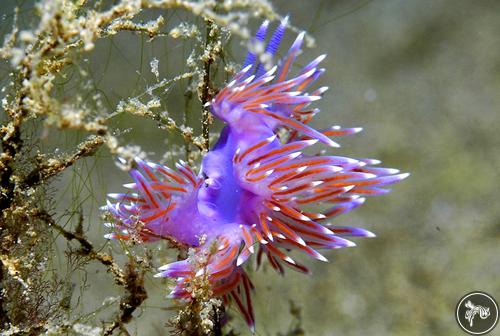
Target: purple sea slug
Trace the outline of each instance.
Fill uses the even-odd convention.
[[[319,67],[324,55],[316,58],[295,75],[290,75],[291,66],[299,54],[304,35],[300,33],[285,57],[272,69],[266,70],[253,53],[249,52],[243,68],[217,95],[210,103],[212,114],[226,123],[214,148],[203,157],[201,172],[197,174],[184,162],[176,163],[176,170],[157,164],[138,159],[130,174],[134,182],[126,185],[132,192],[108,195],[107,210],[115,217],[117,230],[106,236],[117,239],[129,239],[132,233],[145,242],[157,241],[167,236],[194,249],[196,256],[203,256],[205,264],[201,269],[189,258],[162,266],[157,276],[177,279],[170,297],[191,299],[189,287],[194,278],[203,275],[208,276],[213,296],[223,298],[224,302],[235,302],[249,326],[253,329],[254,317],[250,293],[253,286],[243,267],[250,256],[256,253],[259,265],[263,254],[277,272],[283,273],[285,265],[308,274],[308,268],[292,259],[287,253],[292,250],[299,250],[316,259],[323,261],[328,260],[318,250],[355,246],[347,237],[374,237],[372,233],[364,229],[331,225],[330,220],[363,204],[366,196],[384,195],[389,191],[382,186],[397,182],[408,176],[395,169],[376,167],[378,160],[360,159],[329,155],[308,155],[303,151],[319,142],[331,147],[339,147],[331,138],[358,133],[361,129],[335,126],[322,130],[317,130],[307,125],[320,110],[309,105],[319,99],[327,88],[308,89],[325,70]],[[275,55],[285,29],[283,21],[270,38],[266,50],[267,54]],[[268,26],[267,20],[260,27],[254,39],[255,43],[264,43]]]

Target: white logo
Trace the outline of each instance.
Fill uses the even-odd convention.
[[[467,294],[461,298],[456,307],[455,315],[457,322],[462,330],[471,335],[483,335],[487,334],[495,328],[499,318],[499,313],[498,304],[492,296],[486,293],[478,291],[474,291]]]
[[[489,308],[484,307],[479,305],[476,305],[469,300],[465,303],[465,307],[469,309],[465,312],[465,320],[466,318],[469,322],[471,328],[472,327],[474,318],[478,313],[480,317],[480,318],[484,320],[490,316],[490,313]]]

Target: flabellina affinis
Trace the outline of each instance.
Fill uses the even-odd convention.
[[[372,233],[364,229],[329,224],[332,218],[350,211],[364,203],[366,197],[386,194],[388,190],[381,187],[400,181],[408,176],[395,169],[377,167],[378,160],[326,155],[308,155],[303,151],[319,142],[331,147],[339,147],[331,138],[358,133],[361,128],[343,128],[335,126],[320,131],[308,125],[319,110],[309,106],[320,98],[327,88],[308,89],[324,71],[320,64],[324,56],[316,58],[295,75],[290,75],[292,65],[301,51],[304,34],[300,33],[285,57],[273,68],[267,69],[259,61],[258,54],[249,53],[242,69],[216,96],[210,104],[212,114],[226,123],[216,144],[203,158],[199,175],[184,162],[177,163],[175,170],[158,164],[136,159],[134,168],[129,171],[134,183],[124,185],[133,192],[108,194],[106,209],[115,218],[117,230],[106,237],[114,239],[129,239],[133,233],[143,242],[159,241],[163,237],[169,237],[193,249],[195,253],[186,259],[162,266],[157,276],[176,279],[176,285],[169,296],[190,300],[192,280],[202,275],[208,277],[213,297],[221,297],[226,303],[234,302],[250,327],[255,325],[250,293],[253,286],[243,267],[253,253],[258,254],[258,264],[264,254],[274,269],[283,274],[284,265],[308,274],[308,268],[292,259],[288,251],[297,250],[321,261],[327,260],[318,250],[355,246],[347,237],[373,237]],[[272,56],[276,53],[285,29],[286,22],[282,22],[269,39],[265,52]],[[268,27],[267,20],[260,27],[254,39],[255,43],[264,43]],[[201,267],[192,258],[199,258],[204,263]]]

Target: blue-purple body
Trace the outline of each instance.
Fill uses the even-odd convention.
[[[287,254],[291,250],[299,250],[318,260],[327,261],[317,250],[355,246],[347,237],[373,237],[372,232],[359,228],[331,225],[332,219],[361,205],[367,196],[383,195],[389,191],[382,187],[406,178],[395,169],[375,167],[380,161],[371,159],[356,159],[332,155],[304,154],[304,150],[320,142],[332,148],[339,146],[330,138],[358,133],[361,128],[342,128],[338,126],[317,130],[308,124],[320,110],[309,106],[327,90],[323,87],[307,91],[324,70],[318,66],[325,56],[317,57],[294,76],[289,76],[290,69],[300,50],[304,34],[299,34],[285,57],[273,69],[266,69],[258,60],[259,55],[249,54],[244,67],[217,95],[210,103],[212,114],[226,123],[215,146],[204,156],[200,173],[196,174],[185,162],[176,165],[177,171],[155,163],[136,160],[137,167],[129,172],[135,183],[125,185],[134,192],[108,195],[117,202],[108,201],[106,208],[115,218],[118,230],[107,237],[145,241],[173,240],[196,250],[196,254],[205,256],[206,264],[200,265],[194,260],[188,259],[171,263],[161,267],[158,276],[176,278],[176,285],[171,293],[171,297],[189,299],[194,277],[207,275],[212,287],[213,295],[222,297],[225,302],[234,301],[249,325],[253,326],[254,320],[250,292],[253,287],[242,266],[252,254],[258,253],[258,264],[265,254],[271,266],[283,274],[283,265],[308,274],[307,267],[296,262]],[[270,39],[266,52],[275,55],[287,22],[282,22]],[[268,26],[266,21],[257,32],[254,42],[264,42]]]

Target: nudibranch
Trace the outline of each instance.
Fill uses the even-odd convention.
[[[130,175],[134,182],[126,185],[132,192],[107,195],[110,199],[105,207],[114,217],[117,230],[106,236],[116,239],[129,239],[133,233],[146,243],[169,237],[194,249],[196,255],[205,256],[206,264],[200,270],[190,258],[161,266],[158,276],[176,279],[176,284],[170,296],[189,300],[191,296],[189,286],[196,276],[207,276],[214,297],[221,297],[226,303],[235,302],[249,326],[253,329],[254,317],[250,293],[253,286],[243,267],[252,254],[257,253],[258,264],[264,254],[273,268],[283,274],[284,265],[308,274],[308,268],[292,259],[288,251],[297,250],[323,262],[327,260],[318,250],[355,246],[347,237],[374,237],[373,233],[361,228],[331,225],[332,218],[350,211],[364,203],[366,197],[386,194],[388,190],[381,187],[400,181],[409,175],[394,169],[378,167],[379,161],[372,159],[358,159],[329,155],[309,155],[303,151],[319,142],[330,147],[339,147],[331,138],[358,133],[362,128],[344,128],[335,126],[319,131],[308,124],[320,110],[309,106],[320,98],[327,88],[308,89],[325,70],[319,66],[325,55],[319,56],[294,75],[290,75],[292,65],[301,51],[304,33],[300,33],[283,59],[274,68],[266,69],[255,53],[249,53],[242,69],[210,102],[211,113],[226,123],[215,146],[204,156],[199,175],[183,161],[176,164],[176,170],[162,165],[137,159]],[[264,53],[275,55],[285,30],[286,23],[282,22],[269,39]],[[265,45],[268,21],[260,26],[253,41]]]

